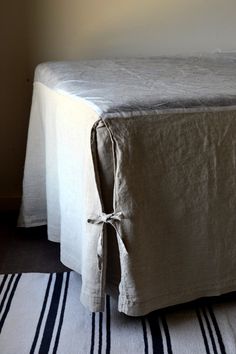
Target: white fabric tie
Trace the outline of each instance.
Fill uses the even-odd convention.
[[[127,256],[128,252],[125,245],[123,240],[118,230],[116,223],[121,221],[123,214],[120,212],[113,213],[115,212],[109,214],[103,213],[100,215],[96,217],[86,220],[89,222],[87,223],[96,224],[103,224],[103,227],[101,232],[100,232],[97,249],[98,263],[98,267],[100,271],[103,257],[103,246],[104,228],[104,224],[110,224],[115,229],[118,243],[121,248],[123,253]]]

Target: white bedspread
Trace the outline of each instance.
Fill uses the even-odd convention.
[[[235,66],[236,58],[236,53],[229,54],[217,54],[199,57],[162,57],[106,60],[91,60],[75,62],[50,62],[39,65],[35,74],[35,80],[54,90],[86,101],[102,117],[134,115],[146,113],[160,112],[167,109],[191,109],[195,107],[208,107],[231,106],[236,104],[236,96],[235,92],[236,78]]]

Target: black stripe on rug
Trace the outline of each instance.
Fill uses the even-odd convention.
[[[91,341],[90,350],[90,354],[93,354],[94,353],[95,337],[95,313],[92,313],[91,322]]]
[[[217,337],[220,349],[220,353],[222,354],[226,354],[226,351],[222,336],[220,330],[214,313],[212,308],[208,303],[207,308],[209,313],[215,330]]]
[[[160,317],[161,318],[162,324],[164,331],[166,339],[166,342],[168,354],[173,354],[171,341],[168,325],[165,317],[163,313]]]
[[[60,316],[59,323],[58,327],[55,341],[53,350],[53,354],[56,354],[59,342],[61,331],[63,323],[65,309],[66,307],[66,303],[68,291],[69,284],[70,272],[68,272],[66,278],[66,283],[64,291],[62,307]]]
[[[40,315],[39,320],[37,325],[35,334],[34,338],[30,352],[30,354],[33,354],[35,350],[37,343],[41,327],[45,312],[48,300],[48,298],[52,281],[53,274],[50,274],[44,298],[43,304]]]
[[[110,297],[108,294],[106,297],[106,354],[110,354],[111,352],[111,316],[110,301]]]
[[[3,279],[0,286],[0,296],[1,294],[5,284],[8,277],[8,275],[4,275]]]
[[[147,329],[145,317],[142,317],[141,320],[142,327],[143,331],[143,335],[144,347],[144,354],[148,354],[149,352],[148,344]]]
[[[102,344],[103,330],[102,328],[103,324],[103,313],[100,312],[99,315],[99,337],[98,350],[98,354],[101,354],[102,352]]]
[[[204,327],[199,308],[197,306],[196,311],[196,312],[198,320],[202,335],[204,344],[205,345],[206,353],[206,354],[210,354],[209,344],[208,343],[207,338]]]
[[[156,311],[155,311],[147,315],[147,320],[148,318],[151,333],[153,348],[153,354],[164,354],[163,340],[160,327],[159,320],[159,313]]]
[[[207,327],[208,331],[211,341],[214,354],[218,354],[218,353],[214,337],[210,322],[207,315],[206,311],[204,307],[202,307],[202,311]]]
[[[9,280],[4,294],[2,300],[0,304],[0,315],[2,311],[2,310],[8,295],[11,285],[15,276],[15,274],[13,274],[10,276],[10,280]]]
[[[44,330],[41,343],[39,350],[39,353],[44,354],[48,353],[50,346],[54,329],[56,319],[58,311],[61,294],[63,281],[63,273],[60,273],[56,274],[56,279],[53,292],[49,310]]]
[[[0,334],[2,330],[2,329],[8,313],[14,296],[15,292],[21,276],[21,274],[18,274],[15,280],[11,291],[7,302],[6,305],[5,310],[0,321]],[[11,283],[13,280],[13,276],[11,279]],[[8,290],[10,287],[9,285],[9,287]]]

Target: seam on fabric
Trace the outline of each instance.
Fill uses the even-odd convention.
[[[101,183],[101,182],[98,165],[97,139],[96,134],[96,130],[101,120],[97,120],[94,124],[91,130],[90,142],[92,159],[94,168],[94,173],[96,186],[98,194],[102,212],[104,212],[104,204],[102,196]],[[98,298],[100,299],[99,304],[100,307],[104,303],[105,295],[106,278],[107,254],[107,244],[106,239],[107,237],[106,232],[106,228],[103,224],[101,232],[105,234],[104,235],[103,240],[104,238],[103,247],[103,251],[102,268],[97,270],[99,273],[99,279],[100,277],[99,286],[99,294]]]
[[[111,129],[108,120],[104,119],[103,121],[108,131],[112,144],[113,161],[114,169],[114,177],[113,196],[113,211],[116,212],[117,210],[117,201],[118,197],[117,188],[117,165],[116,146],[116,141],[114,137]],[[118,245],[119,259],[119,263],[121,278],[119,284],[119,290],[121,287],[123,283],[126,290],[128,288],[126,279],[125,275],[122,280],[122,278],[121,253],[118,239],[117,241]],[[120,293],[119,291],[119,295],[120,297]]]

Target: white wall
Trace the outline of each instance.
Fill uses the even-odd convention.
[[[147,0],[143,1],[133,0],[7,0],[1,3],[0,20],[0,37],[2,50],[0,59],[1,75],[2,80],[0,90],[1,115],[0,120],[0,206],[10,195],[13,199],[20,195],[23,163],[24,157],[32,81],[34,67],[40,62],[50,60],[77,59],[87,57],[106,57],[139,55],[143,56],[183,53],[213,52],[217,50],[228,51],[236,50],[236,0]]]
[[[88,0],[84,1],[72,0],[34,0],[31,6],[33,58],[34,63],[38,59],[57,58],[73,59],[83,56],[98,57],[132,55],[150,55],[198,52],[221,50],[236,50],[235,38],[236,34],[236,0],[230,0],[147,0],[143,1],[133,0]]]

